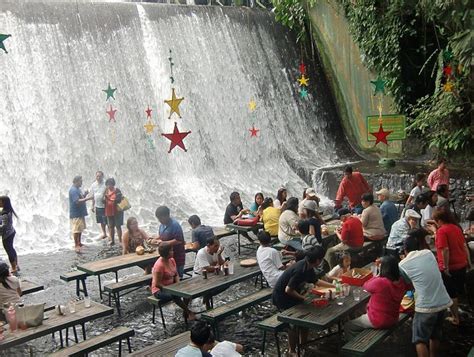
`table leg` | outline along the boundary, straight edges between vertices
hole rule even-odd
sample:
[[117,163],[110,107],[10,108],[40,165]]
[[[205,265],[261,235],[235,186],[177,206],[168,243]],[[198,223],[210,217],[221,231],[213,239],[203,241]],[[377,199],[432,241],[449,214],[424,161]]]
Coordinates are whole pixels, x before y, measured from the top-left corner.
[[118,271],[113,272],[115,273],[116,282],[118,282],[119,281],[118,276]]
[[60,338],[60,342],[61,348],[65,348],[64,347],[63,339],[62,330],[59,331]]
[[83,338],[84,342],[86,340],[86,336],[85,323],[82,323],[81,326],[82,326]]
[[241,253],[240,238],[240,231],[237,231],[238,239],[238,251],[239,257]]
[[103,298],[102,293],[101,282],[100,273],[98,276],[99,292],[100,300],[104,299]]
[[74,338],[75,336],[75,342],[78,343],[79,341],[78,342],[78,337],[77,333],[76,326],[73,326]]

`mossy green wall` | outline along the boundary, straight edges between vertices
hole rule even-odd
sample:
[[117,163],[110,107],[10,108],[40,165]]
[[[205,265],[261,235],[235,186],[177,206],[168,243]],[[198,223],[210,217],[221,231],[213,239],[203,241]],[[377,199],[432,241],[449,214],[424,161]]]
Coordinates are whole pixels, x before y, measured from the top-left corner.
[[[311,21],[313,38],[317,45],[326,74],[331,85],[343,126],[354,148],[367,154],[375,154],[385,157],[387,148],[383,142],[374,147],[374,141],[368,142],[366,121],[367,115],[378,115],[377,98],[373,95],[374,91],[370,81],[376,78],[377,74],[369,71],[362,62],[361,52],[351,37],[348,24],[342,8],[336,0],[317,0],[315,6],[309,10]],[[383,114],[393,114],[393,99],[386,94],[383,98]],[[389,152],[398,155],[401,151],[401,141],[389,142]]]

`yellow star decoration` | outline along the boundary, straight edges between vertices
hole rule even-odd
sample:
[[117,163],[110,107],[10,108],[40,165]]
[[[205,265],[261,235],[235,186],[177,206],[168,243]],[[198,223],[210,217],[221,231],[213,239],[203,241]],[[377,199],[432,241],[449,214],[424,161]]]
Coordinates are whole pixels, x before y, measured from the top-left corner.
[[444,93],[445,92],[452,92],[454,87],[454,86],[453,82],[449,81],[447,81],[443,86]]
[[175,113],[177,114],[179,118],[181,118],[180,113],[179,106],[182,100],[184,100],[184,97],[180,98],[177,98],[175,94],[175,90],[176,89],[172,88],[172,98],[168,100],[163,101],[171,107],[169,118],[170,120],[173,113]]
[[300,86],[308,86],[309,79],[305,77],[304,73],[302,76],[302,77],[297,79],[299,83]]
[[156,125],[155,125],[149,120],[144,126],[145,129],[147,134],[152,134]]
[[252,99],[249,103],[248,105],[250,110],[250,111],[254,111],[255,110],[257,105],[256,101]]

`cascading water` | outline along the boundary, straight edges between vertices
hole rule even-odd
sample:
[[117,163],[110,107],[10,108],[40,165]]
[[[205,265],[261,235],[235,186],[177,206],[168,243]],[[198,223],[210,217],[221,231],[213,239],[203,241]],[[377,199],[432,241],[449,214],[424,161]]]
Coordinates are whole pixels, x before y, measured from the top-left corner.
[[[191,214],[199,214],[205,224],[220,225],[229,193],[234,190],[242,192],[244,203],[250,204],[256,191],[274,195],[279,186],[286,185],[292,195],[299,196],[305,183],[296,173],[299,166],[317,167],[337,163],[340,146],[348,152],[324,82],[317,73],[310,77],[310,94],[308,102],[298,98],[296,81],[300,52],[291,35],[275,22],[270,12],[241,8],[204,7],[122,3],[113,4],[89,3],[2,1],[0,5],[0,33],[13,34],[5,43],[9,53],[0,53],[0,64],[2,68],[0,115],[1,158],[0,191],[10,196],[20,218],[15,224],[18,233],[16,243],[20,253],[51,251],[72,246],[69,230],[67,193],[74,175],[82,174],[85,189],[93,182],[96,169],[104,170],[106,177],[113,176],[133,206],[127,215],[134,215],[152,232],[156,226],[154,211],[159,204],[166,204],[181,222]],[[169,49],[173,50],[175,87],[178,95],[186,97],[180,106],[182,119],[168,120],[168,110],[163,101],[170,98]],[[159,134],[172,132],[176,120],[181,131],[193,131],[185,140],[188,153],[177,148],[168,155],[169,142]],[[117,89],[112,105],[118,110],[115,123],[108,123],[106,96],[102,91],[109,83]],[[155,149],[149,147],[144,129],[147,104],[153,108],[152,118],[157,127],[154,133]],[[90,239],[97,234],[97,226],[89,216],[86,237]],[[247,106],[252,97],[257,101],[257,108],[252,119]],[[248,130],[254,124],[260,130],[258,138],[251,138]]]

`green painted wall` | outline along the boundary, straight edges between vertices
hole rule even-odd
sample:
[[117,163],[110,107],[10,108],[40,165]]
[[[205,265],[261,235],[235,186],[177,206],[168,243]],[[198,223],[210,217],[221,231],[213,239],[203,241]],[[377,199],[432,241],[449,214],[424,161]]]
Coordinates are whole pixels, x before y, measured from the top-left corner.
[[[356,150],[361,151],[366,154],[381,156],[386,156],[386,144],[380,143],[374,148],[374,142],[367,142],[366,116],[371,115],[378,115],[378,100],[373,94],[373,87],[370,82],[376,78],[377,74],[369,71],[362,62],[361,52],[351,37],[348,24],[341,6],[334,0],[317,0],[315,6],[309,10],[312,26],[313,38],[317,45],[326,74],[331,85],[341,119],[346,133]],[[390,96],[385,95],[382,102],[383,106],[383,114],[394,114],[393,101]],[[394,156],[400,153],[402,146],[400,141],[389,142],[389,152]]]

